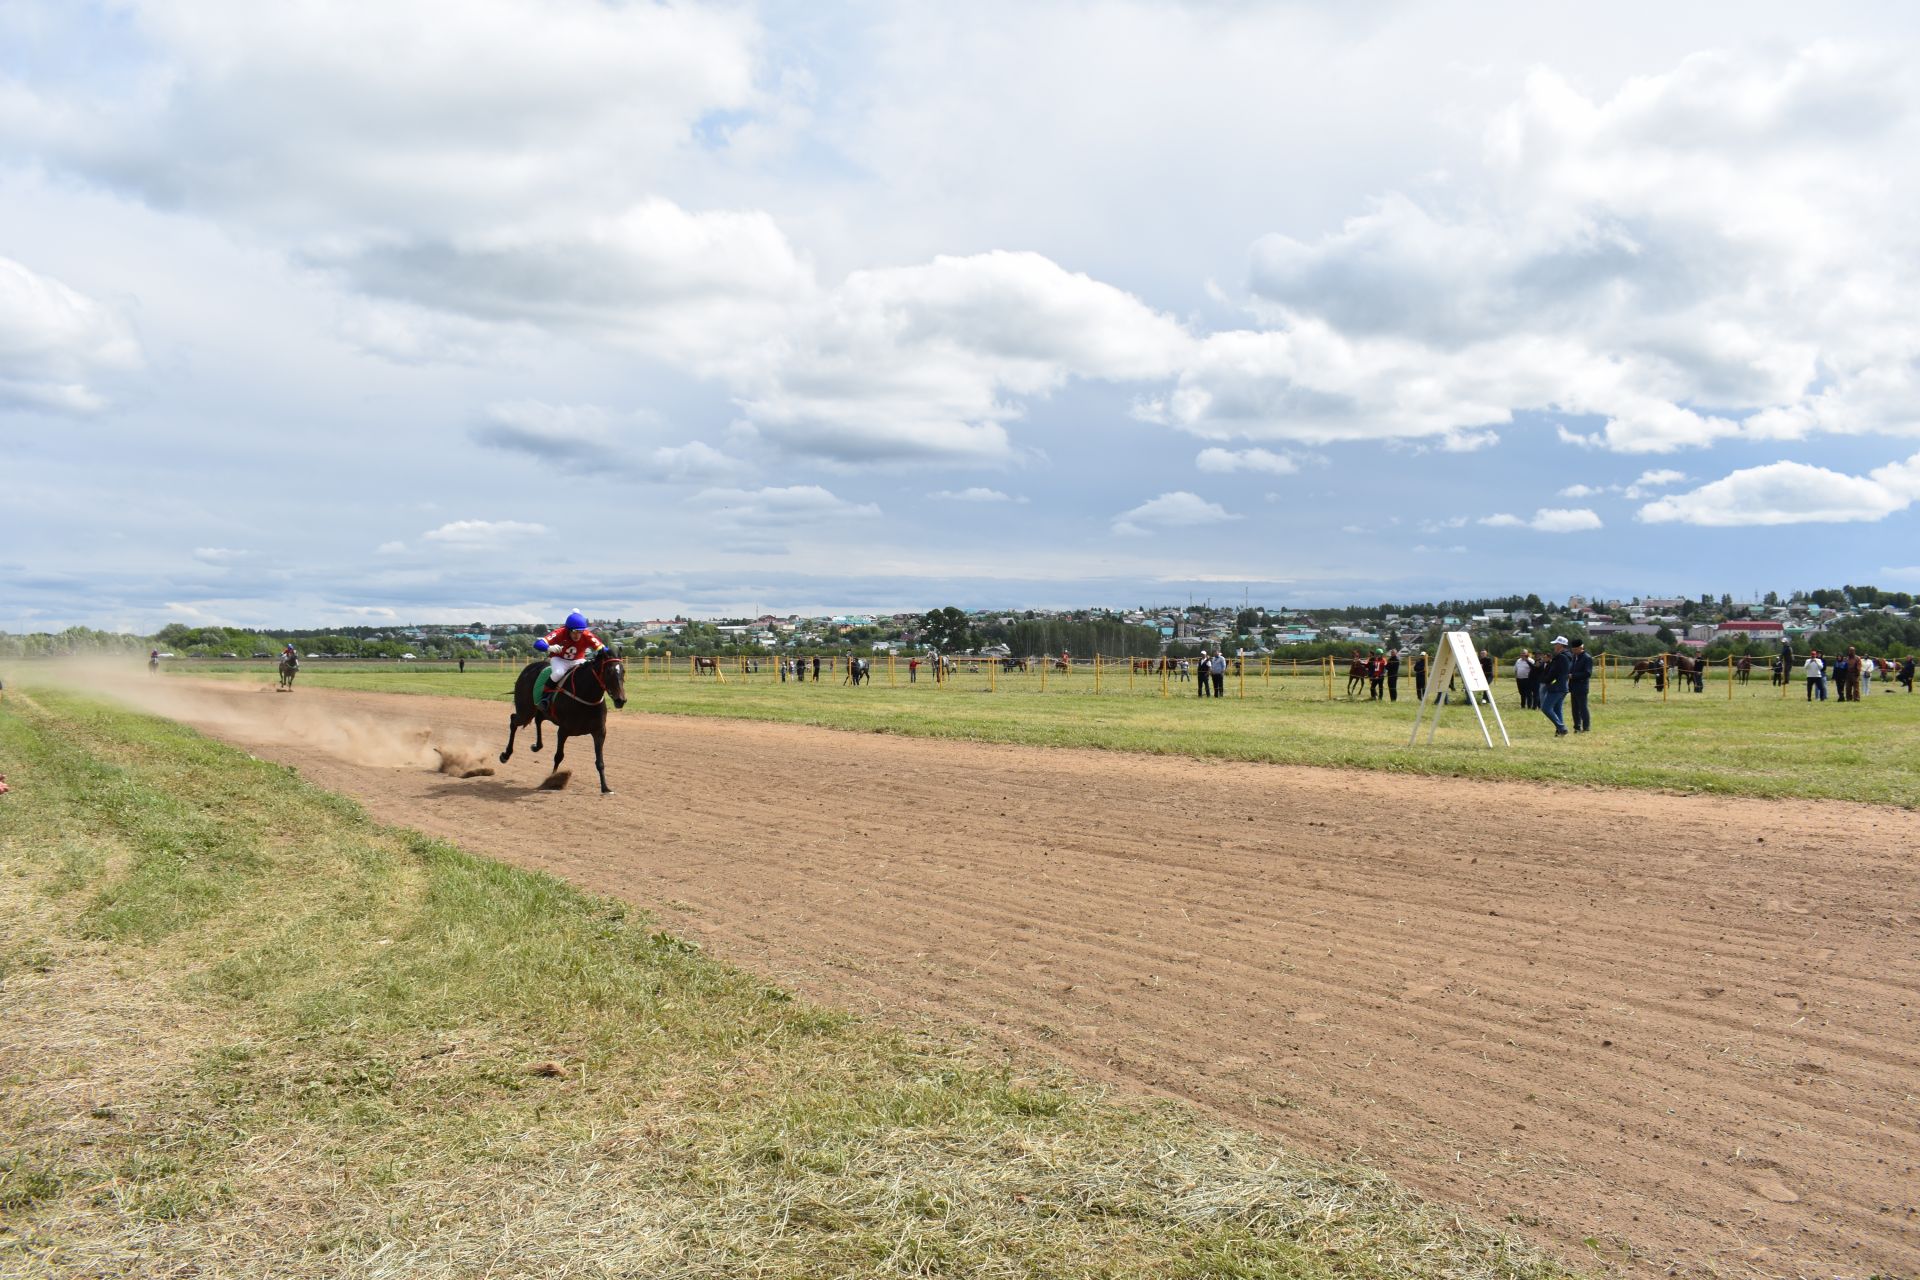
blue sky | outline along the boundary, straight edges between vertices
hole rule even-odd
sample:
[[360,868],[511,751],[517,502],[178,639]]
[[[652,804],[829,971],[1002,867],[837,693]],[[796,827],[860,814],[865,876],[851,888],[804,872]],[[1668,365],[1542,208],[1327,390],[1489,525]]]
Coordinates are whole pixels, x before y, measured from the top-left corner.
[[575,605],[608,614],[1152,602],[1196,595],[1293,605],[1503,593],[1734,594],[1851,582],[1920,588],[1920,237],[1913,231],[1920,93],[1914,18],[1905,6],[1252,4],[664,5],[575,0],[421,0],[376,6],[15,0],[0,17],[0,629],[548,617]]

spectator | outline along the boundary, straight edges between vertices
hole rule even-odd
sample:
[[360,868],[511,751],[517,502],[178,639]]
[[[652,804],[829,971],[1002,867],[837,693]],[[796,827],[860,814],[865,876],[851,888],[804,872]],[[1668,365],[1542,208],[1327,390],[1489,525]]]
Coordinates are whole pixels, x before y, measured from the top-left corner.
[[1413,673],[1416,686],[1416,699],[1424,703],[1428,677],[1428,659],[1425,651],[1418,651],[1415,656],[1413,662]]
[[1576,733],[1591,731],[1591,721],[1588,698],[1594,663],[1592,656],[1586,653],[1583,639],[1574,639],[1571,643],[1570,668],[1568,684],[1573,720],[1572,731]]
[[818,683],[821,677],[822,667],[822,658],[817,655],[812,658],[812,677],[814,682]]
[[1806,696],[1808,702],[1827,700],[1824,662],[1818,650],[1812,650],[1803,667],[1806,681]]
[[1202,649],[1201,653],[1195,661],[1195,670],[1197,677],[1197,696],[1203,698],[1208,697],[1210,690],[1210,668],[1207,650]]
[[1532,676],[1533,670],[1530,651],[1523,650],[1522,654],[1514,661],[1513,670],[1520,705],[1524,710],[1532,706]]
[[1916,660],[1913,654],[1909,654],[1901,663],[1898,669],[1897,679],[1900,684],[1904,685],[1911,696],[1914,691]]
[[1389,702],[1397,702],[1397,684],[1399,677],[1401,662],[1398,649],[1394,648],[1388,651],[1386,665],[1386,680]]
[[458,669],[459,673],[464,674],[465,662],[464,656],[458,659]]
[[1487,691],[1479,696],[1491,705],[1491,688],[1494,677],[1495,664],[1489,650],[1483,647],[1479,654],[1479,661],[1487,687]]
[[1865,655],[1856,655],[1853,659],[1854,668],[1857,673],[1856,680],[1856,702],[1864,696],[1870,696],[1872,677],[1875,671],[1875,660]]
[[1215,653],[1211,661],[1213,696],[1217,699],[1224,698],[1224,685],[1227,662],[1223,649]]
[[909,665],[909,680],[910,684],[917,683],[917,675],[919,664],[919,659],[916,657],[910,658]]
[[1540,708],[1555,728],[1555,736],[1566,736],[1568,731],[1560,710],[1568,694],[1571,660],[1567,655],[1568,640],[1563,636],[1556,636],[1552,641],[1554,652],[1548,663],[1540,695]]
[[1381,700],[1384,692],[1385,668],[1384,650],[1376,648],[1368,661],[1369,700]]
[[1779,665],[1776,683],[1784,686],[1790,678],[1794,660],[1794,652],[1790,641],[1783,639],[1780,648],[1778,656]]

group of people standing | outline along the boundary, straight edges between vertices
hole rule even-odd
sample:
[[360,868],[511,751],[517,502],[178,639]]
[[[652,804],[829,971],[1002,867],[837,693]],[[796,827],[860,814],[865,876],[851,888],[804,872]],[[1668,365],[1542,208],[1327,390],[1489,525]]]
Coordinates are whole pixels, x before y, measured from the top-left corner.
[[[1864,694],[1871,694],[1872,678],[1880,666],[1875,659],[1859,653],[1855,647],[1849,647],[1844,655],[1838,655],[1829,664],[1818,650],[1812,650],[1803,667],[1808,702],[1828,700],[1828,686],[1831,682],[1837,702],[1859,702]],[[1910,654],[1894,671],[1894,679],[1912,694],[1915,675],[1915,658]]]

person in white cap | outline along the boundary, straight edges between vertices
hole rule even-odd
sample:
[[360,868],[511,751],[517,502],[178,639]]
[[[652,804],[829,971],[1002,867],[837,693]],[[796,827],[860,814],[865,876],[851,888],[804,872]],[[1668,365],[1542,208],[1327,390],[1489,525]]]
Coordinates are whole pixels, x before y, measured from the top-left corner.
[[1540,688],[1540,709],[1555,727],[1555,736],[1566,736],[1568,731],[1560,712],[1567,695],[1572,663],[1567,651],[1568,641],[1564,635],[1557,635],[1552,639],[1553,655],[1547,664],[1543,682]]

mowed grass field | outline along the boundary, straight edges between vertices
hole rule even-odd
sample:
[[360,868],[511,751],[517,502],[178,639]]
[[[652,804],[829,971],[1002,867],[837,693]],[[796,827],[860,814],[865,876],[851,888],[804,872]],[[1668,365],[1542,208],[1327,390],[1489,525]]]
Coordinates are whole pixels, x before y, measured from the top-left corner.
[[[1541,713],[1519,709],[1511,681],[1496,681],[1496,694],[1513,746],[1487,749],[1469,706],[1457,699],[1443,710],[1437,738],[1408,747],[1415,711],[1411,680],[1403,680],[1398,703],[1329,700],[1319,675],[1246,680],[1244,700],[1230,675],[1226,700],[1200,700],[1191,684],[1173,683],[1171,697],[1158,697],[1159,681],[1121,671],[1104,674],[1098,694],[1085,669],[1068,677],[1002,676],[965,671],[949,684],[907,683],[904,668],[890,687],[884,666],[871,684],[855,690],[830,671],[820,683],[782,684],[769,666],[753,677],[646,673],[634,663],[628,711],[770,720],[845,729],[1030,744],[1183,754],[1298,764],[1762,796],[1836,799],[1920,806],[1920,698],[1883,682],[1861,703],[1807,703],[1799,680],[1783,696],[1763,675],[1731,690],[1720,674],[1698,695],[1673,684],[1664,702],[1650,682],[1610,681],[1605,704],[1594,698],[1594,734],[1556,739]],[[470,663],[466,674],[399,666],[309,663],[299,676],[300,685],[509,700],[515,668]],[[259,667],[190,664],[176,674],[269,679]]]
[[1316,1166],[1170,1104],[1121,1104],[1055,1070],[1000,1060],[980,1045],[853,1020],[715,962],[629,909],[367,818],[354,803],[173,723],[13,680],[0,707],[0,755],[14,792],[0,799],[0,1129],[0,1272],[10,1276],[271,1275],[281,1277],[606,1276],[1516,1278],[1565,1274],[1508,1240],[1361,1171]]

